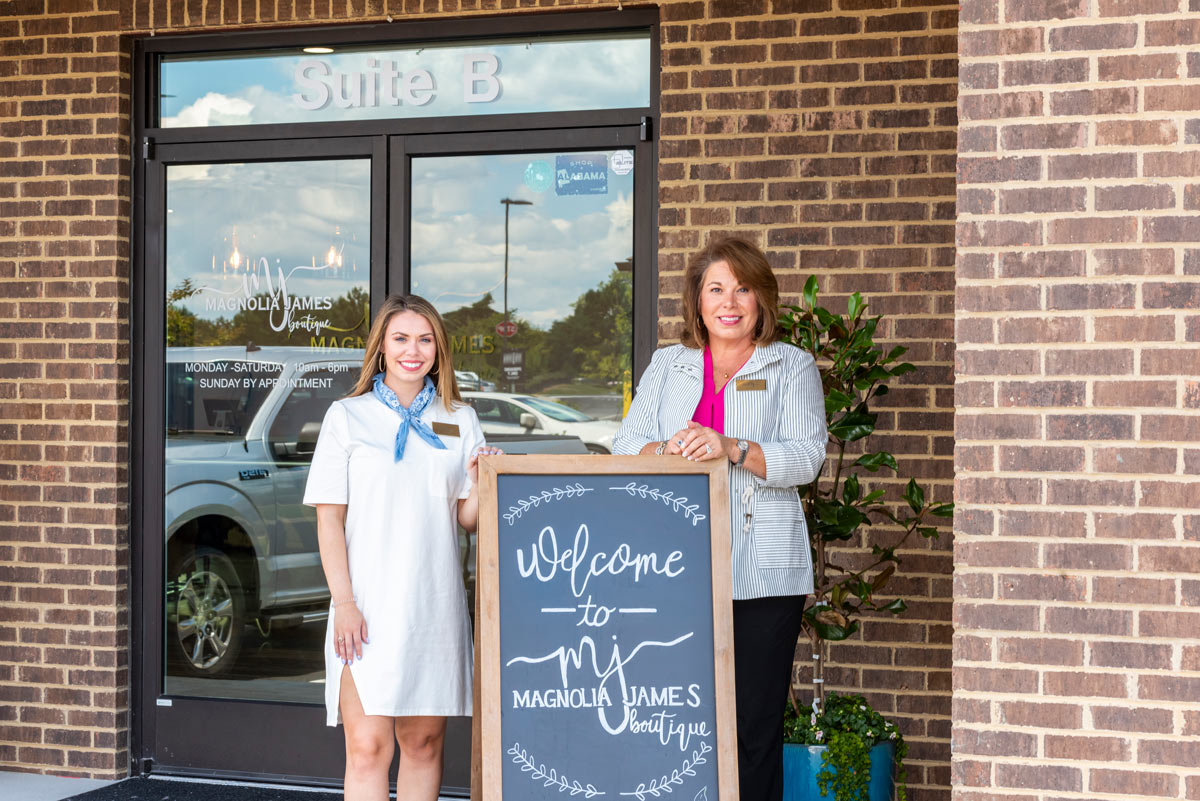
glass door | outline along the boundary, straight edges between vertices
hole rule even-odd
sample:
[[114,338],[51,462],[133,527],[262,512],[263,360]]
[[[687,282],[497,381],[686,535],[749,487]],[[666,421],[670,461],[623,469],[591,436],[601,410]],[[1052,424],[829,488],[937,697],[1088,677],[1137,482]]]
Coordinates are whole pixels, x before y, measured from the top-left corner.
[[314,512],[300,503],[316,438],[328,404],[347,394],[360,372],[372,301],[381,298],[384,284],[383,157],[379,139],[161,146],[147,167],[146,315],[144,374],[145,447],[162,471],[146,470],[144,570],[159,618],[143,656],[146,695],[153,691],[155,761],[178,771],[206,769],[320,779],[341,777],[341,732],[324,728],[323,645],[329,598],[319,557]]
[[[635,296],[645,305],[653,272],[647,255],[649,209],[636,207],[651,155],[636,127],[585,131],[543,131],[508,135],[393,138],[391,159],[393,208],[405,210],[393,218],[392,259],[406,264],[410,291],[429,299],[446,319],[460,391],[475,409],[488,440],[510,453],[608,453],[628,405],[637,345],[634,330],[654,336],[653,309],[635,307]],[[469,787],[470,720],[453,720],[447,734],[446,788]],[[459,530],[464,583],[474,610],[475,538]]]
[[[653,250],[652,149],[637,126],[502,133],[159,145],[145,164],[145,232],[135,315],[143,327],[134,338],[140,382],[137,458],[144,467],[133,519],[139,533],[140,635],[141,751],[157,770],[177,774],[241,776],[337,785],[344,771],[343,732],[324,725],[323,640],[329,601],[316,545],[314,514],[300,502],[319,425],[330,402],[345,395],[361,364],[370,311],[391,291],[412,291],[430,298],[448,320],[460,386],[477,411],[488,437],[509,452],[607,453],[629,400],[632,375],[646,364],[656,337]],[[466,794],[470,775],[470,720],[455,719],[447,731],[445,794]],[[474,604],[474,538],[459,532],[464,586]]]

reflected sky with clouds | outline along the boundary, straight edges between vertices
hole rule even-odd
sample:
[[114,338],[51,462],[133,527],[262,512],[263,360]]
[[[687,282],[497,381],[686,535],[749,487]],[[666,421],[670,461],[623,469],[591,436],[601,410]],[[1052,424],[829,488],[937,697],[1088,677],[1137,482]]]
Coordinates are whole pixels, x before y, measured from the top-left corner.
[[[633,256],[633,171],[620,175],[609,168],[605,194],[559,195],[553,185],[538,191],[538,181],[526,179],[531,163],[555,164],[557,153],[526,154],[414,158],[412,168],[412,291],[431,300],[442,314],[473,303],[490,291],[496,311],[503,306],[504,212],[503,198],[527,200],[534,204],[511,206],[509,229],[509,305],[523,319],[542,329],[571,313],[571,304],[584,292],[605,282],[618,263]],[[609,160],[615,151],[598,151],[593,154]]]
[[[412,159],[412,291],[430,299],[443,313],[474,303],[490,291],[497,311],[503,302],[504,197],[531,201],[533,205],[511,207],[509,233],[509,304],[522,318],[541,329],[570,314],[572,304],[582,293],[605,282],[617,263],[633,256],[633,171],[621,175],[608,169],[604,194],[564,195],[527,177],[532,162],[554,167],[559,152]],[[233,311],[206,308],[205,298],[240,294],[247,260],[267,259],[273,282],[283,267],[289,296],[339,297],[355,286],[369,288],[370,171],[366,158],[238,164],[169,165],[167,176],[167,273],[169,291],[187,277],[207,291],[181,303],[202,318],[233,317]],[[325,263],[330,246],[341,252],[343,269],[310,269]],[[232,268],[235,229],[241,266]],[[590,154],[610,161],[615,150]],[[259,288],[266,290],[260,271]]]
[[[287,294],[292,297],[340,297],[354,287],[369,289],[370,168],[368,159],[331,160],[167,166],[167,288],[174,291],[186,277],[204,291],[179,303],[202,319],[232,318],[236,312],[206,308],[206,299],[239,296],[248,263],[256,264],[259,290],[267,291],[260,260],[265,258],[275,288],[280,269],[287,278]],[[341,268],[325,267],[331,247],[341,257]],[[238,265],[234,268],[235,235]]]
[[[264,55],[244,55],[237,58],[185,58],[164,60],[161,69],[162,127],[233,125],[317,121],[523,113],[588,109],[638,108],[650,105],[650,39],[642,32],[591,37],[551,37],[404,48],[378,47],[325,55],[308,55],[295,49]],[[368,65],[368,59],[393,61],[398,72],[427,69],[434,82],[430,100],[421,105],[388,105],[378,93],[376,106],[368,105],[366,83],[361,83],[360,106],[344,108],[331,101],[319,110],[307,110],[296,104],[294,94],[316,97],[316,92],[296,83],[296,65],[309,60],[328,64],[331,74],[321,80],[336,97],[334,81],[346,75],[346,93],[360,72],[372,79],[379,70]],[[499,59],[500,96],[489,102],[464,102],[466,56],[490,53]],[[484,84],[476,83],[475,91],[483,91]]]

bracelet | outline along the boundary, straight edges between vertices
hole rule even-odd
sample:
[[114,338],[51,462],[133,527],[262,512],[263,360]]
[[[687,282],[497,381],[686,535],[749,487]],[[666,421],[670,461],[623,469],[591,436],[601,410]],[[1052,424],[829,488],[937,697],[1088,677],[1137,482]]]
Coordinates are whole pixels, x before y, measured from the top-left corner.
[[348,603],[356,603],[356,598],[350,598],[338,602],[334,602],[332,605],[333,608],[337,608]]
[[665,440],[660,442],[655,451],[655,455],[663,455],[669,441]]

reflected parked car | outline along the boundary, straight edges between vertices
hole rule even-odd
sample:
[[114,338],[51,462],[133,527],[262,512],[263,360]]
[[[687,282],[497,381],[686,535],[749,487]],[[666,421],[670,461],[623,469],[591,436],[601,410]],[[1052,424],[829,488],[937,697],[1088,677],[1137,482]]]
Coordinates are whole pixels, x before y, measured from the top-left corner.
[[621,425],[618,421],[596,419],[566,405],[538,396],[509,393],[463,391],[463,396],[475,409],[485,435],[500,434],[542,433],[578,436],[592,453],[610,454],[612,450],[613,437]]
[[166,369],[166,460],[165,515],[167,546],[167,656],[173,671],[214,678],[226,674],[237,660],[246,624],[256,621],[263,631],[327,617],[328,592],[319,558],[314,515],[301,501],[322,418],[331,403],[351,391],[361,368],[363,351],[350,349],[330,355],[307,348],[269,347],[250,349],[231,347],[167,348]]
[[[166,455],[165,485],[167,643],[168,673],[215,678],[226,676],[237,661],[247,625],[256,624],[262,633],[327,618],[329,595],[319,557],[314,510],[302,504],[310,464],[325,413],[332,403],[350,393],[360,372],[364,351],[349,349],[328,353],[307,348],[169,347],[166,359]],[[577,436],[552,436],[550,431],[516,432],[520,436],[496,437],[506,453],[586,453],[586,448]],[[468,567],[470,548],[463,548],[464,568]]]
[[475,373],[471,371],[467,371],[455,370],[455,377],[460,391],[467,390],[473,390],[477,391],[481,389],[481,384],[480,377]]

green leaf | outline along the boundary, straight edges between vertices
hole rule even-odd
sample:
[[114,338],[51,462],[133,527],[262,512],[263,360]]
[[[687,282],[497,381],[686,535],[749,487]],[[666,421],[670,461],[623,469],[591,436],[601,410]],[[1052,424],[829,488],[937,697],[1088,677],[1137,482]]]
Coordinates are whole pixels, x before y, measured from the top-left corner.
[[849,407],[854,401],[854,397],[837,389],[832,389],[826,394],[825,401],[826,416],[830,416],[840,411]]
[[803,290],[803,296],[806,306],[811,309],[816,306],[816,302],[818,290],[818,283],[815,275],[810,275],[805,284]]
[[866,344],[871,345],[878,323],[881,318],[877,316],[867,320],[863,325],[862,331],[866,340]]
[[904,499],[915,513],[919,513],[923,508],[925,504],[923,491],[916,482],[915,479],[910,479],[903,494]]
[[844,626],[825,622],[810,618],[809,622],[820,638],[829,641],[841,641],[847,639],[857,632],[858,628],[858,622],[852,622]]
[[855,507],[831,501],[818,500],[815,505],[818,520],[817,529],[826,541],[835,540],[848,540],[866,519],[865,515]]
[[877,591],[886,585],[888,581],[894,573],[896,568],[894,564],[887,566],[882,570],[872,579],[871,584],[873,590]]
[[858,318],[865,306],[861,294],[855,291],[849,298],[848,307],[848,315],[851,320]]
[[860,505],[868,505],[873,503],[884,496],[886,490],[880,489],[876,489],[867,494],[862,500]]
[[907,347],[903,346],[897,346],[888,351],[884,359],[884,363],[890,363],[908,351]]
[[916,370],[915,366],[910,363],[905,362],[898,365],[891,369],[890,373],[893,377],[902,375],[913,372]]
[[883,366],[877,365],[872,367],[870,371],[866,374],[865,378],[875,381],[880,381],[885,380],[890,377],[893,373]]
[[930,510],[931,514],[938,517],[952,517],[954,513],[954,503],[946,503],[933,506]]
[[894,457],[890,453],[883,451],[867,454],[860,457],[855,461],[853,466],[862,467],[872,472],[876,472],[880,467],[884,466],[888,467],[894,471],[898,471],[898,466]]
[[897,615],[901,614],[906,611],[907,607],[903,599],[898,598],[879,608],[883,611],[887,611]]
[[863,438],[874,432],[877,415],[866,411],[861,405],[858,409],[847,413],[830,425],[828,432],[830,436],[849,442]]
[[842,501],[847,504],[851,504],[858,500],[861,496],[861,489],[859,481],[856,475],[852,474],[847,477],[843,486]]
[[828,328],[837,318],[829,311],[822,307],[817,307],[813,309],[813,313],[824,328]]
[[928,539],[933,538],[937,538],[939,534],[937,527],[918,527],[917,532],[923,537]]

